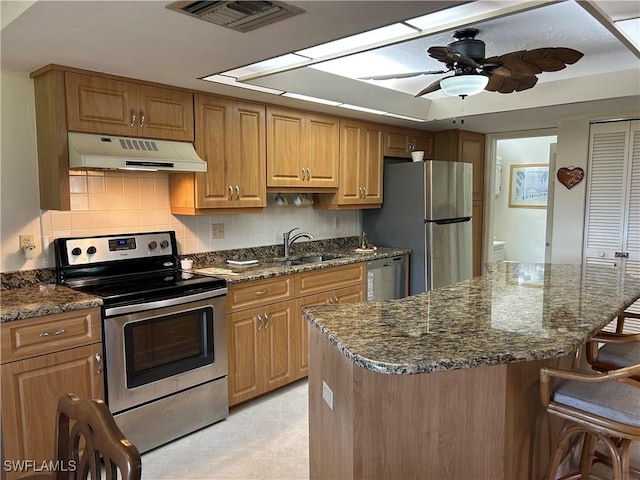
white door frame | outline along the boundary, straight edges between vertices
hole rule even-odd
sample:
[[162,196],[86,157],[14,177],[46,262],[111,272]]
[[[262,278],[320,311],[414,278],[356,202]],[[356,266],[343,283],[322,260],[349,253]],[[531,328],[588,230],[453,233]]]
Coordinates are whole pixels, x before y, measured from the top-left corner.
[[[509,139],[538,137],[547,136],[557,136],[557,128],[552,128],[548,129],[541,129],[491,134],[486,134],[486,145],[484,173],[483,225],[483,241],[482,264],[492,261],[493,247],[493,216],[495,196],[495,176],[497,141]],[[552,223],[547,222],[547,227],[546,238],[551,238],[552,230]],[[545,258],[550,258],[550,245],[545,248]],[[549,169],[550,173],[555,172],[555,165],[551,166],[551,160],[556,160],[550,158]],[[548,202],[547,215],[549,215],[549,207],[553,204]]]

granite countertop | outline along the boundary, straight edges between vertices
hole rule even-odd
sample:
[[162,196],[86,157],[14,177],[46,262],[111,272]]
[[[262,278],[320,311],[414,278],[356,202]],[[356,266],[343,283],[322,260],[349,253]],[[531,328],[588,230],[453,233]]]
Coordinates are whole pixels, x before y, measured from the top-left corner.
[[303,310],[305,317],[346,357],[356,365],[376,372],[390,374],[415,374],[493,365],[565,356],[579,347],[591,336],[615,318],[618,313],[640,297],[640,280],[608,267],[572,265],[499,262],[487,265],[487,274],[456,284],[402,299],[379,302],[308,307]]
[[[4,276],[11,288],[2,289],[0,304],[0,323],[103,305],[102,300],[96,297],[53,283],[56,279],[43,274],[37,278],[47,278],[49,282],[36,285],[31,284],[33,276],[32,272],[26,271]],[[235,275],[214,275],[225,279],[228,284],[232,284],[261,279],[366,261],[370,259],[391,257],[408,253],[408,249],[380,248],[372,253],[362,254],[354,252],[353,247],[334,248],[321,251],[336,257],[330,260],[302,265],[280,265],[275,262],[284,260],[272,257],[260,261],[258,265],[251,267],[231,267],[225,263],[226,260],[207,254],[196,255],[196,267],[201,268],[218,267],[232,270]],[[291,257],[292,259],[318,252],[307,250]],[[250,252],[243,251],[244,256],[251,256]]]
[[[222,268],[232,270],[233,275],[214,275],[225,279],[229,285],[248,281],[257,280],[285,275],[362,262],[380,258],[387,258],[406,254],[410,250],[402,249],[381,247],[370,253],[356,253],[353,248],[338,249],[322,252],[305,252],[304,256],[324,253],[336,258],[319,262],[300,265],[282,265],[283,258],[273,258],[260,261],[257,265],[249,267],[234,267],[222,262],[215,262],[211,264],[207,264],[205,268]],[[290,258],[295,259],[304,255],[295,255]],[[200,273],[196,267],[195,272]]]
[[51,284],[34,285],[2,291],[0,309],[0,322],[6,322],[88,308],[101,306],[103,302],[100,298],[76,291],[61,285]]

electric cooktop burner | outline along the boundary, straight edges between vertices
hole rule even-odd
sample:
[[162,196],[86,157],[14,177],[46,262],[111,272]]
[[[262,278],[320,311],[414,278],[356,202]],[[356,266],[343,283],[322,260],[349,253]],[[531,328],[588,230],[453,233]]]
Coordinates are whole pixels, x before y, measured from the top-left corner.
[[89,294],[101,297],[105,305],[137,303],[209,291],[226,287],[226,281],[222,278],[206,276],[177,269],[175,231],[138,234],[109,235],[89,237],[61,238],[54,240],[57,279],[59,283]]

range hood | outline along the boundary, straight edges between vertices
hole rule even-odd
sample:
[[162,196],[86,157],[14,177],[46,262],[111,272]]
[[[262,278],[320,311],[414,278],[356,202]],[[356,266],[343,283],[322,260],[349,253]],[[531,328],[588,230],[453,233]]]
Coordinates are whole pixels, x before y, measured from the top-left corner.
[[186,142],[170,141],[76,133],[68,133],[69,153],[69,165],[71,169],[109,169],[132,170],[190,172],[207,172],[207,163],[198,156],[192,143]]

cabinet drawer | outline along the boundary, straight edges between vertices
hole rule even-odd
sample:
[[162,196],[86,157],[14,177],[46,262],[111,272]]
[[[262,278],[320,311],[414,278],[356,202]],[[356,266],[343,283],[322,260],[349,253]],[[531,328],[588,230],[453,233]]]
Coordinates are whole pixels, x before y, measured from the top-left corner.
[[227,311],[232,312],[257,307],[271,303],[292,299],[294,294],[293,287],[293,275],[288,275],[268,279],[252,281],[246,283],[230,285],[228,290],[227,303]]
[[28,319],[2,323],[0,327],[2,353],[2,364],[17,360],[58,351],[101,341],[101,320],[99,308],[90,308]]
[[365,283],[366,275],[366,262],[356,263],[356,264],[327,268],[319,270],[295,274],[296,295],[297,297],[321,292],[361,283]]

